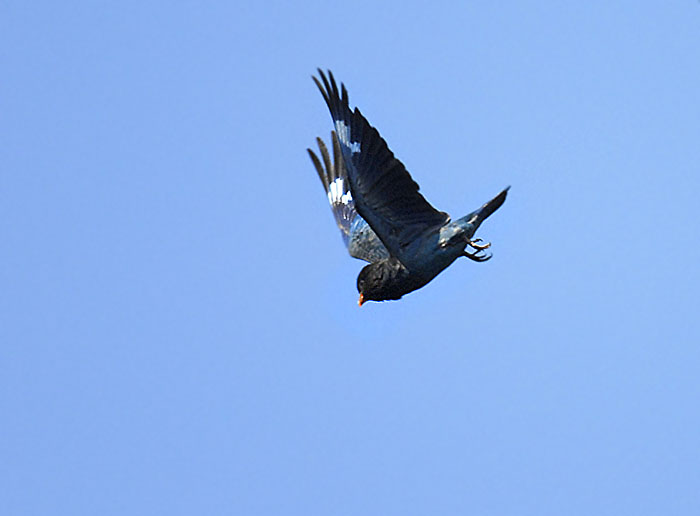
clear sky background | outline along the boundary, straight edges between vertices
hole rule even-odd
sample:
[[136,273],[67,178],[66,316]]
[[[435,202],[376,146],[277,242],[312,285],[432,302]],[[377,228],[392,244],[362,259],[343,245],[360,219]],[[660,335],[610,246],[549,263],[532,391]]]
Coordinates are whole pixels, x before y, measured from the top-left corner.
[[[29,515],[668,515],[700,514],[700,37],[700,3],[694,0],[559,2],[1,2],[0,23],[0,514]],[[460,217],[512,184],[507,203],[481,227],[478,236],[493,242],[494,259],[482,265],[461,259],[426,287],[396,302],[357,304],[356,275],[364,264],[348,257],[305,149],[331,132],[330,114],[310,77],[317,67],[331,68],[437,208]]]

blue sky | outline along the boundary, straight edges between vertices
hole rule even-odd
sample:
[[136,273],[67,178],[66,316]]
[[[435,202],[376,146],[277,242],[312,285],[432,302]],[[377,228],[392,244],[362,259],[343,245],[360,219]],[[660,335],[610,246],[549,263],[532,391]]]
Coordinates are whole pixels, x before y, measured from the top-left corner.
[[[700,512],[700,359],[698,194],[700,177],[700,3],[689,0],[634,2],[344,2],[67,2],[4,2],[0,9],[0,142],[0,232],[2,252],[0,312],[0,510],[3,514],[474,515],[686,515]],[[460,217],[512,184],[507,203],[481,227],[478,236],[494,243],[488,264],[460,260],[427,286],[397,302],[356,304],[355,278],[363,264],[348,257],[305,149],[331,132],[330,116],[310,77],[317,67],[331,68],[437,208]]]

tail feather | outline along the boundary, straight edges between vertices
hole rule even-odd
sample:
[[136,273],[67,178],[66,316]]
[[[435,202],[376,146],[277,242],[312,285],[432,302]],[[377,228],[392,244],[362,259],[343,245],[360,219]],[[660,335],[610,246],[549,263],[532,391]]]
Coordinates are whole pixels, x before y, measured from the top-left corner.
[[475,232],[481,223],[499,208],[501,207],[505,200],[510,187],[508,186],[494,198],[486,203],[480,208],[463,218],[468,224],[472,225]]

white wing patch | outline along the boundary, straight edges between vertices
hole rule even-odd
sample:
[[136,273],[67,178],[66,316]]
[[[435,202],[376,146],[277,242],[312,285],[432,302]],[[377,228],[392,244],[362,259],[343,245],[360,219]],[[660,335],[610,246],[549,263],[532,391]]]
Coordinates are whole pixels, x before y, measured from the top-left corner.
[[337,178],[330,184],[328,194],[328,198],[331,205],[342,204],[347,205],[352,201],[352,197],[350,191],[344,191],[344,182],[343,178]]
[[350,142],[350,134],[348,126],[341,120],[335,121],[335,122],[336,132],[338,136],[340,143],[344,145],[350,149],[352,153],[359,153],[361,149],[360,148],[360,142]]

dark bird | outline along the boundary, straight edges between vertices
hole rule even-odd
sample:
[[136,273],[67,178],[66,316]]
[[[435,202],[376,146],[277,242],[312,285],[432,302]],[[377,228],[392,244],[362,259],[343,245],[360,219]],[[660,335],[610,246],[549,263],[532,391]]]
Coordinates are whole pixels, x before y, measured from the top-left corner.
[[476,262],[484,262],[492,257],[483,252],[492,244],[480,244],[481,239],[472,239],[480,224],[504,203],[509,187],[475,211],[455,221],[446,213],[435,210],[419,192],[419,188],[401,162],[396,158],[376,129],[367,121],[358,108],[350,110],[348,94],[343,83],[339,89],[332,73],[328,70],[328,77],[319,69],[320,80],[312,76],[330,110],[335,129],[332,133],[333,162],[323,141],[317,140],[323,164],[311,149],[307,149],[325,189],[338,226],[351,256],[369,262],[362,270],[357,279],[360,306],[366,301],[396,300],[406,294],[424,286],[459,257],[464,256]]

